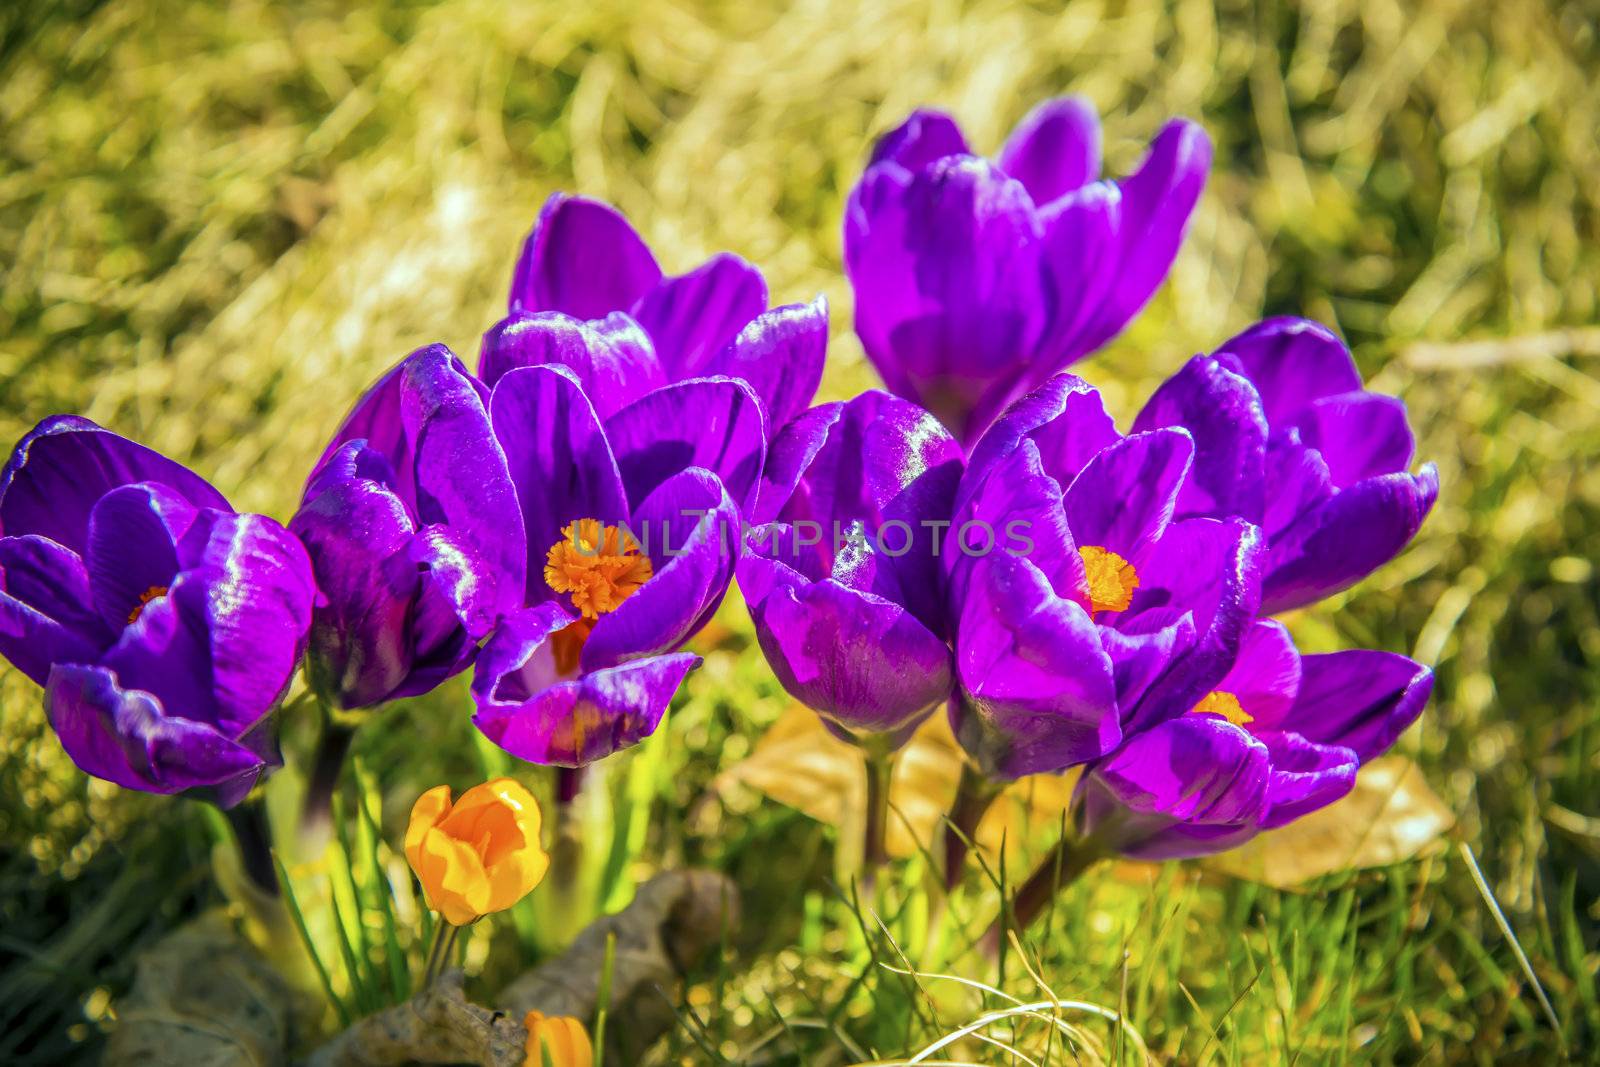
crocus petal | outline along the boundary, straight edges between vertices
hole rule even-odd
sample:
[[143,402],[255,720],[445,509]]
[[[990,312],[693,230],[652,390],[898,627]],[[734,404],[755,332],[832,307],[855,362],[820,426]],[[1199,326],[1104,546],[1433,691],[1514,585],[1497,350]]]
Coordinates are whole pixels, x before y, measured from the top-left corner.
[[770,439],[810,404],[822,377],[828,336],[828,312],[826,299],[820,295],[812,303],[788,305],[763,312],[742,329],[736,338],[705,365],[705,374],[744,379],[765,404],[767,433]]
[[647,246],[620,212],[606,204],[588,198],[554,194],[546,201],[535,227],[525,243],[514,274],[510,292],[510,310],[559,311],[579,319],[599,319],[614,311],[625,311],[660,282],[661,272]]
[[1192,213],[1205,184],[1212,158],[1211,141],[1197,124],[1177,118],[1167,124],[1152,142],[1148,155],[1135,173],[1119,182],[1121,198],[1117,237],[1120,253],[1112,287],[1075,343],[1084,351],[1093,351],[1119,332],[1146,303],[1165,278],[1180,245]]
[[1182,669],[1169,669],[1146,693],[1139,716],[1141,722],[1187,711],[1221,680],[1236,657],[1244,632],[1257,612],[1265,552],[1259,529],[1238,519],[1220,520],[1197,518],[1172,523],[1139,569],[1140,585],[1128,610],[1110,622],[1119,628],[1130,627],[1136,632],[1152,629],[1139,621],[1143,612],[1158,611],[1161,626],[1187,613],[1195,626],[1195,643],[1182,659]]
[[916,170],[947,156],[969,154],[969,149],[957,123],[946,112],[930,109],[917,109],[899,126],[880,137],[874,147],[870,161],[872,165],[888,162],[910,170]]
[[405,573],[418,584],[408,635],[412,644],[410,670],[388,699],[424,694],[472,664],[478,641],[488,634],[497,618],[494,596],[496,582],[471,547],[446,526],[427,526],[385,562],[392,581],[397,585]]
[[197,510],[172,489],[153,483],[142,483],[111,490],[97,502],[90,515],[86,560],[94,606],[107,626],[118,632],[143,606],[143,597],[164,592],[179,571],[178,544],[196,520]]
[[1101,756],[1115,747],[1121,736],[1111,662],[1102,648],[1096,627],[1078,602],[1058,597],[1036,567],[1021,558],[992,556],[976,562],[957,624],[957,667],[962,696],[951,708],[956,735],[987,775],[1007,780],[1029,774],[1062,770]]
[[495,385],[490,404],[491,421],[505,456],[521,510],[521,524],[526,533],[526,597],[531,604],[553,595],[543,581],[543,564],[548,549],[562,538],[562,529],[575,520],[594,519],[610,525],[625,521],[629,513],[621,476],[597,414],[571,372],[562,367],[542,366],[511,370]]
[[45,685],[52,663],[93,661],[113,637],[92,607],[88,573],[80,557],[47,538],[29,535],[0,538],[0,654],[36,683]]
[[1102,134],[1097,112],[1088,100],[1078,95],[1046,101],[1036,106],[1013,131],[997,158],[1000,169],[1023,184],[1036,204],[1043,205],[1099,177]]
[[564,681],[554,678],[548,636],[566,623],[553,605],[544,605],[520,616],[512,616],[491,638],[480,655],[472,690],[478,710],[473,723],[487,738],[517,757],[534,763],[580,767],[640,741],[654,731],[686,673],[700,661],[694,654],[678,653],[642,659]]
[[1008,408],[989,428],[971,452],[957,499],[958,509],[988,476],[991,466],[1011,453],[1024,439],[1033,440],[1039,451],[1044,472],[1066,487],[1098,453],[1121,438],[1097,391],[1078,377],[1065,373],[1056,375]]
[[1124,197],[1117,183],[1100,180],[1071,191],[1040,211],[1042,286],[1051,307],[1048,323],[1042,332],[1032,367],[1021,383],[1026,388],[1091,353],[1101,340],[1097,325],[1103,304],[1114,293],[1124,249],[1119,236],[1123,221]]
[[1133,423],[1135,433],[1170,426],[1184,426],[1194,438],[1196,459],[1178,499],[1178,515],[1239,516],[1253,522],[1260,521],[1265,505],[1263,475],[1269,427],[1258,395],[1247,379],[1226,369],[1215,357],[1196,356],[1157,389]]
[[1267,808],[1261,819],[1262,829],[1276,828],[1329,804],[1349,793],[1354,786],[1360,761],[1355,752],[1345,747],[1318,745],[1295,733],[1269,732],[1258,735],[1269,751],[1272,767],[1267,788]]
[[969,523],[987,531],[993,546],[981,553],[986,557],[991,550],[1026,558],[1044,575],[1056,596],[1087,604],[1085,567],[1063,509],[1061,485],[1044,473],[1039,450],[1033,441],[1025,438],[1008,456],[988,466],[989,474],[954,519],[950,534],[944,541],[944,558],[952,576],[951,594],[957,603],[962,599],[969,572],[975,565],[978,535],[968,535]]
[[1271,614],[1310,604],[1354,584],[1394,557],[1415,535],[1439,494],[1437,470],[1432,463],[1424,465],[1416,475],[1402,472],[1365,479],[1341,491],[1302,516],[1272,541],[1270,572],[1263,582],[1262,611]]
[[633,307],[632,315],[650,336],[668,381],[705,374],[704,365],[731,342],[740,331],[766,308],[767,294],[764,278],[754,266],[732,253],[720,253],[689,273],[668,279],[644,294]]
[[743,512],[748,513],[754,505],[765,454],[766,433],[760,400],[745,382],[729,378],[706,378],[677,382],[637,400],[606,421],[605,427],[630,504],[636,508],[671,476],[694,465],[716,474]]
[[787,508],[801,481],[807,474],[819,454],[827,444],[835,426],[844,415],[844,402],[833,402],[814,407],[802,413],[777,431],[768,450],[756,506],[751,517],[752,523],[758,525],[773,522]]
[[674,651],[707,622],[720,603],[733,576],[739,549],[740,512],[716,476],[702,469],[690,468],[660,484],[634,515],[629,527],[651,556],[654,575],[612,612],[598,618],[581,652],[581,665],[586,673],[645,656]]
[[1277,728],[1287,717],[1299,691],[1301,675],[1301,658],[1287,631],[1281,624],[1271,620],[1257,620],[1245,632],[1235,662],[1215,688],[1237,697],[1244,711],[1252,717],[1251,730],[1257,734]]
[[[1168,859],[1214,851],[1203,839],[1236,832],[1252,833],[1266,808],[1271,767],[1267,746],[1244,730],[1218,717],[1184,715],[1132,735],[1117,751],[1093,767],[1080,788],[1085,827],[1091,832],[1102,831],[1124,854],[1141,859]],[[1199,839],[1182,831],[1205,830]]]
[[1026,190],[984,160],[955,155],[909,177],[895,167],[871,170],[852,192],[846,215],[845,259],[856,297],[856,327],[868,356],[893,391],[928,407],[959,435],[973,437],[983,428],[968,424],[973,410],[998,377],[1016,379],[1040,330],[1044,313],[1037,266],[1039,225]]
[[230,510],[226,499],[196,474],[152,450],[102,428],[87,419],[74,416],[53,416],[42,421],[18,443],[0,476],[0,536],[41,535],[82,556],[86,553],[89,515],[96,502],[111,489],[137,482],[164,484],[194,506]]
[[349,442],[323,470],[317,486],[291,521],[288,530],[301,540],[309,556],[321,595],[309,634],[309,668],[314,688],[335,696],[344,708],[364,707],[387,700],[411,670],[414,647],[408,628],[419,582],[415,569],[389,566],[389,559],[405,552],[415,532],[403,502],[382,481],[358,476],[357,467],[363,457],[381,464],[383,459],[357,442]]
[[948,698],[951,691],[950,653],[947,645],[903,607],[876,595],[848,588],[831,579],[813,583],[791,583],[793,573],[779,563],[749,555],[740,564],[740,585],[749,597],[752,590],[765,590],[765,595],[749,604],[759,640],[768,662],[787,691],[844,729],[884,734],[902,729]]
[[1133,620],[1121,623],[1120,628],[1104,627],[1100,630],[1101,643],[1112,664],[1118,707],[1123,710],[1122,723],[1129,729],[1163,716],[1163,707],[1146,713],[1141,703],[1152,685],[1194,648],[1198,637],[1192,612],[1153,611],[1143,613]]
[[1291,423],[1299,410],[1319,398],[1360,390],[1363,384],[1349,351],[1333,332],[1317,322],[1300,318],[1282,317],[1261,321],[1225,343],[1215,352],[1218,359],[1235,364],[1239,372],[1252,381],[1261,397],[1267,417],[1274,426]]
[[1282,532],[1333,495],[1335,491],[1327,465],[1319,452],[1304,445],[1296,428],[1272,431],[1265,454],[1264,468],[1264,493],[1265,503],[1261,525],[1270,540],[1276,541]]
[[1106,548],[1138,566],[1171,520],[1178,496],[1194,456],[1194,442],[1186,430],[1172,427],[1130,435],[1097,454],[1073,481],[1064,494],[1064,508],[1076,543]]
[[1319,744],[1349,748],[1365,761],[1384,753],[1418,717],[1433,690],[1433,671],[1401,655],[1381,651],[1349,650],[1303,657],[1301,682],[1296,702],[1281,726]]
[[276,764],[208,725],[170,714],[150,693],[119,685],[116,672],[102,667],[59,664],[52,670],[46,688],[46,713],[72,762],[89,774],[131,789],[162,794],[200,790],[226,808],[242,800],[267,766]]
[[1404,403],[1393,397],[1360,391],[1321,398],[1306,407],[1296,418],[1296,425],[1306,446],[1316,449],[1327,464],[1332,482],[1336,487],[1347,487],[1365,478],[1407,470],[1414,450],[1414,439],[1407,421]]
[[632,320],[619,312],[606,321],[607,331],[557,312],[515,313],[484,334],[478,375],[491,389],[506,372],[521,367],[554,364],[570,368],[603,417],[659,386],[666,380],[647,336]]

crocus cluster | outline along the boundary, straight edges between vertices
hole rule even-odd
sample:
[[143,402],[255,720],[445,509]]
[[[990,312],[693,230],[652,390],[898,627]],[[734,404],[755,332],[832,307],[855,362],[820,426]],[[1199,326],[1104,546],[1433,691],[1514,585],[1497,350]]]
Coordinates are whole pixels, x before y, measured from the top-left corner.
[[[1133,175],[1101,179],[1099,119],[1084,101],[1067,97],[1037,107],[991,160],[974,154],[951,117],[919,110],[879,142],[846,210],[844,247],[859,339],[888,389],[813,408],[829,332],[824,300],[770,307],[763,274],[731,253],[670,277],[621,213],[601,202],[558,194],[546,204],[516,263],[505,317],[485,333],[475,370],[438,344],[405,357],[358,400],[312,470],[289,526],[234,512],[214,489],[180,465],[77,417],[51,417],[21,441],[0,478],[0,652],[46,689],[47,714],[71,757],[91,773],[133,788],[237,802],[278,759],[271,719],[304,652],[309,689],[347,717],[472,672],[473,723],[491,741],[525,761],[579,768],[653,733],[697,656],[685,650],[738,578],[762,649],[781,683],[842,736],[889,751],[929,714],[946,713],[975,767],[994,781],[1082,766],[1078,823],[1106,847],[1141,856],[1183,856],[1224,848],[1330,802],[1418,716],[1432,686],[1428,669],[1390,652],[1301,655],[1273,615],[1342,591],[1391,559],[1415,536],[1439,489],[1431,464],[1412,472],[1413,439],[1400,401],[1365,390],[1349,351],[1327,328],[1298,318],[1264,321],[1180,368],[1121,431],[1092,387],[1063,370],[1120,332],[1164,280],[1203,188],[1212,150],[1202,130],[1181,119],[1159,131]],[[504,787],[491,798],[427,793],[407,848],[450,922],[494,906],[502,839],[537,837]],[[532,857],[504,885],[537,880]]]

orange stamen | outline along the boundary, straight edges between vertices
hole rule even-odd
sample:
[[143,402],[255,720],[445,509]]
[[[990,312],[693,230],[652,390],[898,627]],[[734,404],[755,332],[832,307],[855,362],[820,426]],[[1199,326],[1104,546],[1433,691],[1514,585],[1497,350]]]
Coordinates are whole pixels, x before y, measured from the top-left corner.
[[131,611],[128,616],[128,624],[136,622],[147,605],[152,601],[166,595],[170,589],[166,586],[152,585],[139,595],[139,602]]
[[1236,726],[1242,727],[1254,721],[1254,717],[1244,710],[1237,696],[1226,691],[1213,691],[1207,695],[1190,710],[1190,714],[1211,715],[1220,716]]
[[564,527],[562,539],[549,549],[544,574],[546,582],[556,592],[570,594],[573,605],[584,618],[592,620],[615,609],[653,575],[651,559],[641,554],[637,543],[621,527],[603,524],[593,519],[583,519]]
[[1099,546],[1084,546],[1079,549],[1084,565],[1091,613],[1103,611],[1123,611],[1129,607],[1134,593],[1139,586],[1139,578],[1133,565],[1116,553]]

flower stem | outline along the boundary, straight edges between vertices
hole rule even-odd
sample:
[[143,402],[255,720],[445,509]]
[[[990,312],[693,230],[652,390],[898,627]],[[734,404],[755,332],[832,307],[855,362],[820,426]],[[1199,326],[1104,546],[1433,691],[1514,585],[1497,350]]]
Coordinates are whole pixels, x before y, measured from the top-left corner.
[[969,763],[964,762],[956,796],[948,813],[944,836],[944,883],[947,893],[960,883],[964,862],[981,821],[1000,794],[1000,785],[989,779]]
[[242,869],[253,884],[267,895],[275,898],[281,894],[271,848],[271,835],[264,808],[260,800],[251,800],[238,804],[224,813],[232,829],[240,855]]
[[581,767],[558,767],[556,769],[555,795],[556,803],[564,809],[575,801],[582,789],[585,769]]
[[983,939],[984,948],[992,955],[997,954],[1008,926],[1024,931],[1038,918],[1059,892],[1113,851],[1104,840],[1094,835],[1078,839],[1063,837],[1043,859],[1006,905]]
[[459,926],[445,920],[441,917],[436,927],[425,965],[424,973],[419,987],[419,991],[425,991],[433,985],[444,971],[448,968],[460,930]]
[[867,895],[872,896],[879,869],[888,861],[887,834],[890,793],[895,752],[884,748],[870,747],[866,749],[866,774],[865,832],[863,836],[863,857],[861,883]]
[[355,734],[354,728],[337,722],[330,716],[325,716],[323,730],[317,746],[308,780],[300,821],[300,834],[303,841],[319,844],[326,840],[332,821],[331,809],[333,795],[337,788],[342,769]]

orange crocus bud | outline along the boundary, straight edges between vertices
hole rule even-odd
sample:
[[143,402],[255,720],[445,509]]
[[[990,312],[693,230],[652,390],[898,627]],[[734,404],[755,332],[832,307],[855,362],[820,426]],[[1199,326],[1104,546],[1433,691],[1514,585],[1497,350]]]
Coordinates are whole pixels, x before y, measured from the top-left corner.
[[453,925],[466,925],[486,914],[510,908],[541,881],[550,862],[540,843],[541,816],[535,798],[517,781],[500,777],[467,790],[452,806],[449,787],[442,784],[422,794],[414,805],[405,839],[405,854],[424,889],[429,905]]
[[578,1020],[570,1016],[548,1017],[537,1011],[529,1011],[523,1021],[527,1032],[525,1067],[575,1067],[592,1067],[594,1061],[592,1044],[588,1033]]

